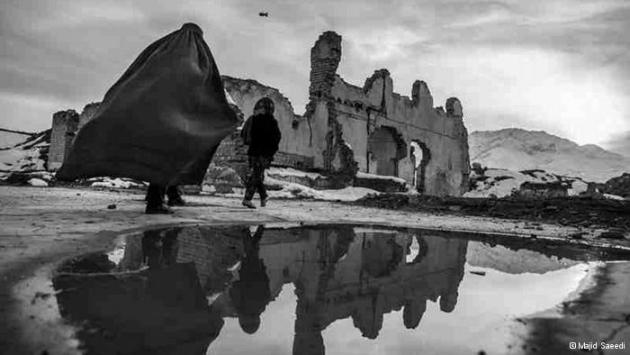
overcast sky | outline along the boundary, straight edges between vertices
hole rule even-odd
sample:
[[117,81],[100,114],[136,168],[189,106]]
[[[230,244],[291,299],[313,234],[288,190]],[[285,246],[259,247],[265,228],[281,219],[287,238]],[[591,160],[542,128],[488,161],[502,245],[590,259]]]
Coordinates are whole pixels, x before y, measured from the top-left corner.
[[[191,21],[201,26],[222,74],[254,79],[277,88],[291,100],[297,113],[303,113],[307,98],[310,49],[321,32],[331,29],[342,35],[342,61],[338,72],[348,81],[360,86],[375,69],[388,68],[393,78],[395,91],[409,96],[413,80],[427,81],[438,107],[450,96],[457,96],[463,103],[466,124],[469,131],[517,127],[544,131],[571,139],[581,144],[592,143],[630,153],[630,3],[626,0],[411,0],[407,1],[365,0],[277,0],[273,1],[203,0],[160,1],[154,0],[1,0],[0,18],[0,127],[33,131],[49,128],[53,111],[71,108],[80,111],[86,103],[99,100],[137,55],[151,42]],[[260,11],[268,12],[270,17],[258,17]]]

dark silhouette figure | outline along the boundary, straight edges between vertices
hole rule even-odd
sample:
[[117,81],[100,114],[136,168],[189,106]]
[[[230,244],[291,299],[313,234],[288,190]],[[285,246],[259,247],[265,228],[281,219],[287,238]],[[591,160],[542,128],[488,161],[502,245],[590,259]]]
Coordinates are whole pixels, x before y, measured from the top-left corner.
[[259,12],[259,16],[262,17],[267,17],[269,16],[268,12]]
[[269,168],[274,156],[278,150],[281,134],[276,120],[273,115],[274,111],[274,104],[271,99],[264,97],[255,104],[253,115],[246,121],[242,129],[241,133],[244,143],[248,145],[249,171],[245,179],[246,190],[242,204],[249,208],[255,208],[252,200],[256,191],[260,195],[261,203],[261,207],[266,206],[268,196],[264,184],[264,175],[265,169]]
[[255,333],[260,328],[260,317],[267,305],[271,300],[271,295],[269,287],[269,280],[264,263],[259,256],[259,243],[264,231],[264,227],[260,225],[253,236],[246,235],[243,239],[245,255],[241,262],[239,273],[239,280],[233,283],[229,291],[230,297],[238,315],[239,323],[243,331],[249,334]]
[[[169,209],[160,202],[164,195],[161,191],[172,185],[200,185],[219,144],[228,135],[234,132],[239,119],[227,100],[220,73],[200,27],[193,23],[186,23],[178,30],[166,35],[152,43],[141,52],[106,94],[93,117],[77,134],[62,166],[56,175],[57,179],[66,181],[99,176],[126,177],[151,183],[146,213],[170,213]],[[168,197],[171,205],[180,205],[183,200],[172,193]]]

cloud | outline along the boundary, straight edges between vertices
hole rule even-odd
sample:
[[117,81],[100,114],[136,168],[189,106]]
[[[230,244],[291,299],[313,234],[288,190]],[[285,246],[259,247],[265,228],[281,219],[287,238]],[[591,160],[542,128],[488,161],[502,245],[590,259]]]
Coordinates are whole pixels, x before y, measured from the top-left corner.
[[[65,107],[70,107],[70,103],[66,101],[61,101],[50,97],[30,95],[18,95],[10,93],[0,93],[0,105],[3,109],[0,118],[0,127],[5,128],[11,128],[34,132],[50,128],[53,113],[58,111]],[[9,123],[13,123],[13,125],[7,125],[4,120],[8,117],[16,117],[16,121],[8,120],[5,121]],[[47,125],[41,125],[42,119],[45,118]]]
[[[624,0],[575,1],[571,0],[475,0],[395,0],[386,2],[375,0],[268,1],[263,3],[241,0],[128,1],[5,0],[0,7],[0,94],[1,126],[26,129],[43,129],[50,125],[52,111],[73,107],[78,110],[87,102],[100,100],[106,90],[149,43],[189,21],[197,22],[202,28],[222,73],[243,78],[253,78],[278,89],[291,99],[299,114],[307,101],[310,49],[321,32],[333,29],[343,36],[342,61],[338,72],[347,80],[360,86],[375,69],[388,68],[392,74],[396,91],[408,95],[415,78],[427,81],[439,106],[451,95],[463,100],[466,122],[470,130],[517,126],[530,129],[542,129],[583,143],[605,143],[619,130],[630,130],[630,120],[626,114],[630,108],[630,36],[630,3]],[[33,105],[43,97],[48,106]],[[260,11],[270,12],[268,18],[258,17]],[[46,115],[43,108],[53,108]]]

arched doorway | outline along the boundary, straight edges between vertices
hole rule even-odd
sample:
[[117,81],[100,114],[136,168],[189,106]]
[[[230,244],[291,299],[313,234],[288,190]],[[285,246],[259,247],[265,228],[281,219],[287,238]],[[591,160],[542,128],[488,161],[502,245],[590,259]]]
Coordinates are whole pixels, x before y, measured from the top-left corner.
[[423,193],[425,189],[425,179],[426,167],[430,159],[430,151],[425,144],[417,140],[413,140],[410,144],[410,152],[409,156],[411,160],[414,169],[413,178],[413,184],[418,192]]
[[404,158],[407,154],[404,142],[396,130],[391,127],[383,126],[378,128],[369,136],[368,141],[367,163],[369,172],[379,175],[390,176],[398,176],[398,163],[400,159]]

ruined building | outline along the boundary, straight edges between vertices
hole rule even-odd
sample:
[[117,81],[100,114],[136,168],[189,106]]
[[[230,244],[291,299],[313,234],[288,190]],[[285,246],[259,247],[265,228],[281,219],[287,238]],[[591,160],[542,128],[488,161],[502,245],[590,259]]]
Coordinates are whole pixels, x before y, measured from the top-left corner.
[[[319,37],[311,51],[311,65],[309,93],[309,102],[303,115],[297,115],[288,99],[277,90],[254,81],[224,76],[225,89],[244,117],[251,116],[256,100],[269,96],[276,104],[276,115],[283,138],[273,165],[319,171],[346,184],[357,182],[357,176],[366,177],[363,173],[399,177],[422,193],[433,195],[460,195],[467,191],[469,171],[468,143],[461,102],[456,98],[449,98],[443,107],[434,107],[433,99],[427,84],[422,81],[414,81],[410,98],[393,92],[393,80],[386,69],[377,70],[361,87],[346,82],[337,72],[341,57],[341,36],[333,32],[325,32]],[[217,151],[214,162],[219,165],[226,165],[242,171],[247,164],[246,149],[237,132],[224,140]],[[80,128],[96,111],[98,105],[90,104],[84,109],[76,129]],[[71,144],[71,139],[59,143]]]
[[[276,114],[283,137],[275,164],[305,169],[314,169],[337,175],[354,176],[357,172],[400,177],[423,193],[434,195],[460,195],[467,191],[469,164],[467,131],[463,123],[463,112],[461,102],[456,98],[449,98],[445,104],[445,109],[433,106],[433,99],[426,83],[418,80],[413,84],[411,98],[393,92],[393,82],[388,71],[384,69],[378,70],[359,87],[346,82],[336,73],[341,57],[341,37],[333,32],[325,32],[318,39],[311,51],[311,65],[309,95],[309,101],[304,116],[296,115],[289,101],[276,89],[265,86],[255,81],[224,77],[225,87],[245,116],[251,115],[255,102],[266,95],[276,102]],[[245,157],[239,157],[239,137],[235,135],[224,141],[217,154],[217,161],[235,165],[245,162]]]
[[[279,297],[285,285],[292,283],[296,300],[293,346],[294,354],[323,354],[325,347],[323,334],[325,329],[340,320],[350,319],[364,338],[377,339],[383,327],[387,313],[410,330],[417,328],[431,303],[435,303],[442,312],[449,313],[455,310],[459,295],[458,289],[463,278],[469,241],[463,239],[405,233],[389,230],[370,231],[351,227],[337,227],[333,229],[315,228],[267,229],[261,239],[257,256],[264,266],[270,297],[264,301],[270,304]],[[217,295],[212,302],[212,308],[226,318],[238,318],[238,313],[229,289],[234,287],[233,274],[228,268],[240,261],[242,269],[244,252],[243,235],[247,240],[251,234],[248,228],[236,227],[223,228],[194,226],[174,228],[163,232],[163,242],[160,256],[167,260],[169,267],[193,264],[204,296]],[[122,270],[138,270],[147,254],[143,249],[144,242],[161,232],[144,232],[142,240],[136,234],[126,238],[126,245],[121,265]],[[417,253],[413,252],[411,246],[414,242],[418,244]],[[252,289],[249,298],[261,297]],[[101,305],[90,298],[89,303]],[[191,287],[189,291],[200,292]]]

